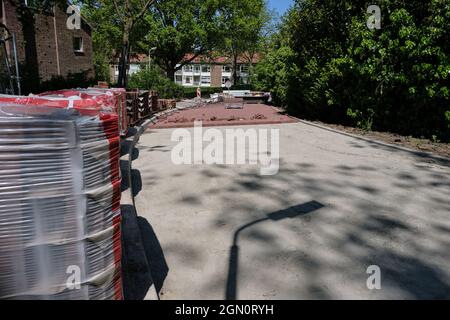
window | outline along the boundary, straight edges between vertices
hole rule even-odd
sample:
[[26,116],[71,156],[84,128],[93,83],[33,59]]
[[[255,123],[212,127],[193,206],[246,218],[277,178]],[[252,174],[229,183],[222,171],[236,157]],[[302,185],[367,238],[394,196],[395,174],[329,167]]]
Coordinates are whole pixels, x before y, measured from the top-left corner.
[[131,75],[132,75],[140,71],[141,70],[140,65],[134,64],[130,64],[129,67],[128,74]]
[[196,73],[200,73],[201,68],[200,65],[194,65],[194,72]]
[[201,83],[204,84],[210,84],[211,82],[211,77],[207,76],[202,76],[201,79]]
[[74,52],[78,53],[82,53],[83,51],[83,38],[81,37],[74,37],[73,40]]
[[203,65],[202,68],[202,73],[209,73],[211,71],[211,67],[208,65]]
[[222,66],[222,72],[231,73],[231,66],[229,65],[226,65]]
[[247,65],[240,65],[240,68],[239,69],[241,73],[248,73],[249,71],[249,66]]
[[185,65],[183,69],[184,69],[185,72],[192,72],[192,65]]
[[185,83],[187,84],[191,84],[191,80],[192,82],[191,76],[186,76],[185,79]]
[[193,80],[194,78],[194,85],[199,85],[200,83],[200,76],[194,76]]
[[175,78],[175,82],[178,84],[182,84],[182,76],[180,75],[176,75]]

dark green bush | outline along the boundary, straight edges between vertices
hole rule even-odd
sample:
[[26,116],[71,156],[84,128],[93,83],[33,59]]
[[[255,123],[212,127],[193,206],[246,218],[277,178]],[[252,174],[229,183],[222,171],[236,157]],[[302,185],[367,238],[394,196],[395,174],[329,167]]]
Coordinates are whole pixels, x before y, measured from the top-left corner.
[[289,112],[306,118],[358,126],[367,130],[381,130],[416,136],[435,137],[442,141],[450,141],[450,0],[416,0],[404,1],[384,0],[380,5],[382,12],[382,25],[380,30],[369,30],[366,25],[368,15],[366,11],[371,2],[362,0],[348,1],[326,0],[297,0],[295,6],[284,19],[278,36],[255,71],[257,89],[271,91],[277,104],[287,108]]
[[152,90],[157,91],[160,98],[165,99],[176,99],[183,98],[184,92],[181,86],[176,84],[165,76],[161,70],[158,66],[154,65],[150,69],[146,67],[131,76],[128,83],[128,88],[131,89]]
[[31,92],[34,93],[59,90],[65,89],[78,88],[87,88],[92,86],[96,84],[96,81],[92,78],[87,75],[91,74],[88,72],[72,73],[65,77],[61,76],[56,76],[49,80],[40,83],[37,88],[29,83],[28,78],[24,77],[24,90],[26,94]]

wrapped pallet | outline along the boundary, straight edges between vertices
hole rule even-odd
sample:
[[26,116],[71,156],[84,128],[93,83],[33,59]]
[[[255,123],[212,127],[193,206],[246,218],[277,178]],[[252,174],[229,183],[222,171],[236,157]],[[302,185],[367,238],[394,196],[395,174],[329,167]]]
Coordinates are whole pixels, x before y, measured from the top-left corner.
[[107,111],[95,102],[88,99],[79,100],[0,96],[0,299],[122,299],[121,264],[119,140],[118,115]]
[[125,89],[119,88],[111,88],[107,89],[101,88],[90,88],[86,89],[76,89],[52,91],[46,92],[39,94],[40,97],[49,98],[67,98],[72,99],[77,97],[83,100],[94,100],[99,106],[105,110],[109,110],[116,113],[119,118],[119,128],[121,136],[125,136],[128,130],[127,111],[125,106],[126,100],[126,93]]

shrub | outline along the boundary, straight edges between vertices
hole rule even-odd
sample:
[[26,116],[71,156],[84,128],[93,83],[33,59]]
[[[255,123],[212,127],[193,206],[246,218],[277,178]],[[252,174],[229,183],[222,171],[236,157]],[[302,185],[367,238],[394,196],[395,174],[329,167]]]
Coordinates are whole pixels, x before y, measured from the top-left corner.
[[160,68],[156,66],[152,66],[150,69],[146,67],[131,76],[128,83],[128,88],[131,89],[152,90],[157,91],[160,98],[165,99],[176,99],[183,98],[184,94],[183,87],[174,83],[174,82],[166,77],[162,72]]
[[89,72],[82,72],[78,73],[69,73],[67,77],[60,76],[56,76],[47,81],[41,82],[39,86],[39,92],[51,91],[58,90],[76,88],[85,88],[90,87],[96,84],[95,79],[88,76]]
[[369,30],[366,25],[368,1],[299,0],[284,19],[278,36],[257,68],[255,77],[257,88],[271,91],[276,104],[286,107],[291,113],[306,118],[358,126],[367,130],[383,130],[409,135],[429,137],[449,142],[450,134],[448,107],[450,103],[450,25],[448,21],[450,14],[450,0],[411,0],[406,2],[390,0],[383,1],[382,30]]

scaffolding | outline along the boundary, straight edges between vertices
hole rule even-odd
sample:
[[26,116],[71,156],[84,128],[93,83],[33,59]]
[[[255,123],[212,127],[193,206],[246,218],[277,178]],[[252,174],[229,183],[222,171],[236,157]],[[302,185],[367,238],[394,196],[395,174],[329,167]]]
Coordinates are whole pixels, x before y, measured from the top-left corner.
[[[21,95],[21,83],[20,78],[16,36],[15,33],[11,33],[6,26],[0,23],[0,93],[13,94]],[[12,59],[10,56],[9,51],[12,46]]]

